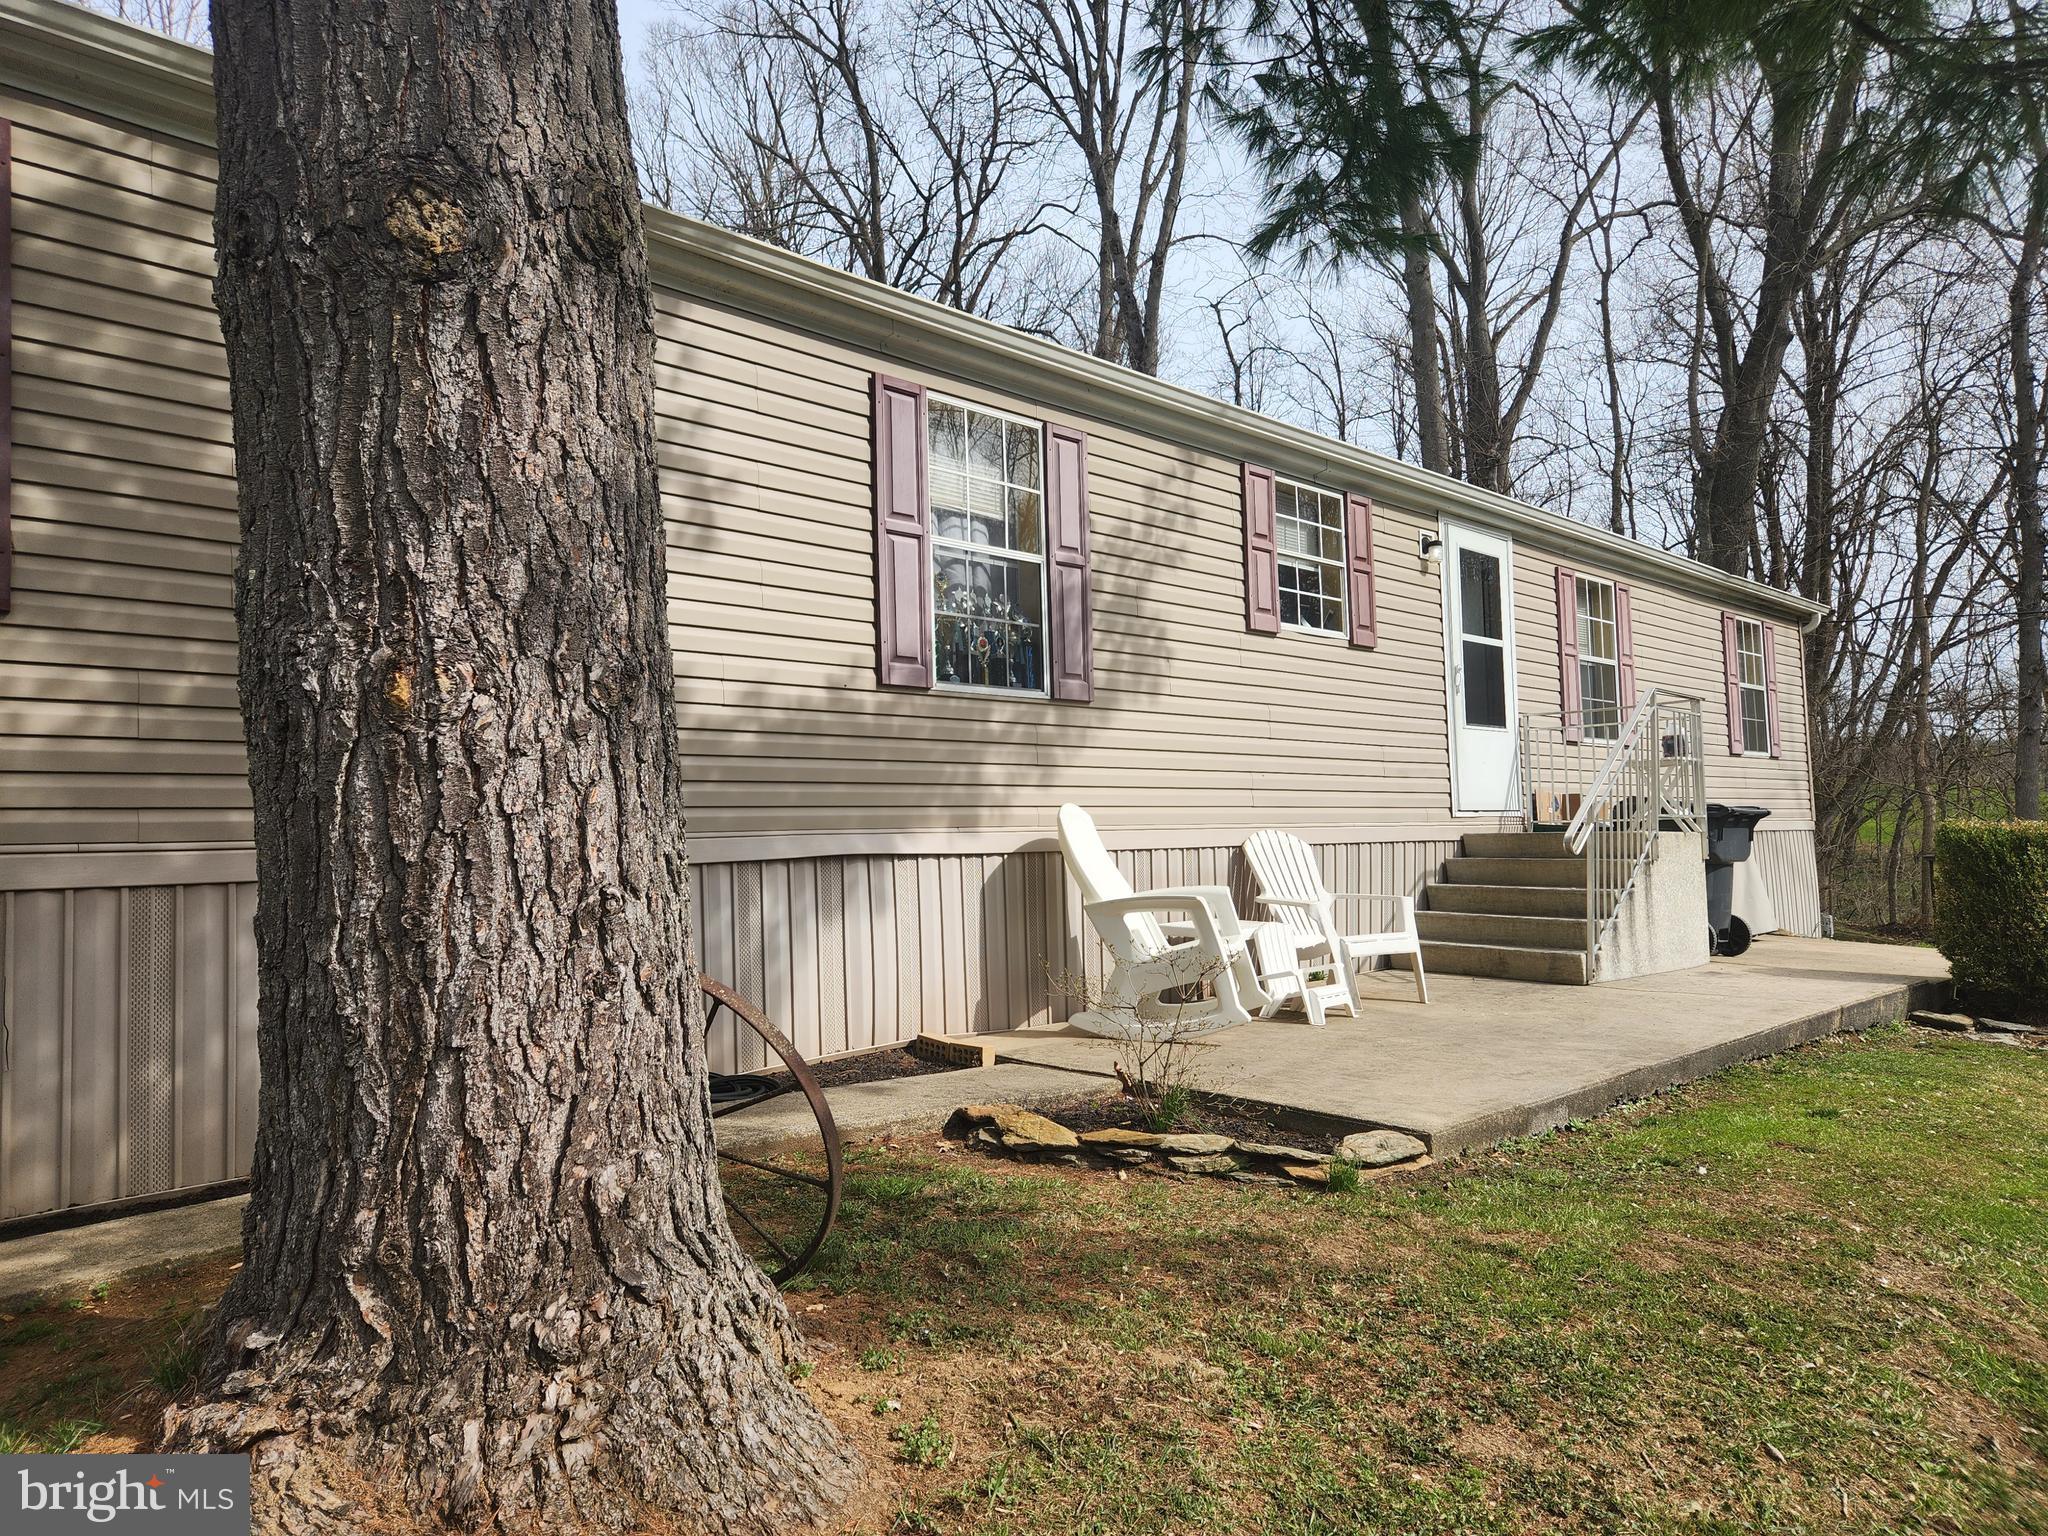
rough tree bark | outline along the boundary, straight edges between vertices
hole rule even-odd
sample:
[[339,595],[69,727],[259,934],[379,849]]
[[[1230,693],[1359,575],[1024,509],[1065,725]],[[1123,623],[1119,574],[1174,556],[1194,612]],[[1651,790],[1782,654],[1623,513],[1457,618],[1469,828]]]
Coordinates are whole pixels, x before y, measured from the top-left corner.
[[2048,599],[2044,599],[2044,581],[2048,581],[2048,538],[2044,538],[2042,495],[2042,428],[2033,318],[2044,260],[2048,260],[2048,159],[2036,143],[2037,160],[2030,176],[2028,204],[2008,296],[2008,347],[2012,377],[2014,420],[2010,494],[2018,568],[2015,588],[2018,630],[2015,765],[2016,815],[2034,819],[2042,815],[2044,740],[2048,740],[2048,657],[2044,657],[2044,627],[2048,627]]
[[682,803],[653,430],[650,303],[612,0],[535,0],[488,8],[414,0],[214,0],[220,155],[217,300],[229,352],[242,529],[236,603],[258,862],[261,1097],[243,1267],[217,1311],[196,1399],[166,1416],[171,1447],[254,1452],[260,1517],[272,1528],[361,1529],[335,1497],[371,1487],[405,1510],[479,1530],[623,1526],[644,1506],[674,1511],[678,1527],[757,1532],[812,1523],[851,1486],[853,1460],[788,1375],[799,1344],[777,1295],[734,1246],[721,1213],[691,962]]
[[1442,379],[1437,352],[1437,305],[1426,237],[1427,223],[1418,198],[1405,198],[1402,209],[1402,227],[1406,243],[1402,253],[1402,280],[1410,347],[1410,367],[1413,376],[1419,460],[1423,468],[1439,473],[1450,473],[1449,435],[1444,408]]

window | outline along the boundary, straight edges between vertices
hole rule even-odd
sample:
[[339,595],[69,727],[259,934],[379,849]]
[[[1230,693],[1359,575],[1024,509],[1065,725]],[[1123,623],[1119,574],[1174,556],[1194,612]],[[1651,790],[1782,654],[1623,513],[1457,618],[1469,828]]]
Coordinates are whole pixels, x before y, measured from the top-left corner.
[[938,685],[1043,694],[1045,690],[1044,572],[1042,431],[1040,425],[933,396],[928,410],[928,467],[933,557],[934,667]]
[[1738,619],[1736,625],[1738,676],[1742,747],[1745,754],[1768,755],[1772,749],[1766,677],[1764,626],[1758,621]]
[[1616,595],[1613,583],[1581,576],[1575,578],[1580,705],[1584,740],[1611,741],[1618,737],[1622,711]]
[[1502,597],[1502,563],[1500,557],[1485,550],[1461,547],[1458,551],[1458,624],[1460,647],[1460,688],[1463,698],[1463,719],[1466,726],[1504,730],[1508,724],[1507,657]]
[[1279,615],[1282,626],[1335,635],[1345,635],[1344,598],[1345,585],[1344,498],[1338,494],[1283,480],[1275,481],[1275,530],[1277,554]]

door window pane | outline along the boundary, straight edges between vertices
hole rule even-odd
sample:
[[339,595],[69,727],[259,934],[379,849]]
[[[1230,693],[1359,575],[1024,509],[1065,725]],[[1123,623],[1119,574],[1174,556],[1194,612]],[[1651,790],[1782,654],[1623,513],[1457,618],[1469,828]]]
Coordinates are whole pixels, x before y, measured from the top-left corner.
[[1507,696],[1505,670],[1505,647],[1484,640],[1468,638],[1462,642],[1463,668],[1464,723],[1470,726],[1505,728],[1507,721]]
[[1503,638],[1501,603],[1501,572],[1499,559],[1495,556],[1470,549],[1460,549],[1460,620],[1463,634],[1470,636],[1480,636],[1496,640]]

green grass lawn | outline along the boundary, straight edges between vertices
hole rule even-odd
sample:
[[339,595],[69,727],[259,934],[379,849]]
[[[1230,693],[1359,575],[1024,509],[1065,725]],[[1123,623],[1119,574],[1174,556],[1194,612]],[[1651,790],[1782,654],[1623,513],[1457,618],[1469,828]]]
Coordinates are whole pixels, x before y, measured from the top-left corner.
[[[1741,1068],[1680,1094],[1419,1178],[1340,1195],[1016,1167],[929,1142],[856,1150],[843,1226],[789,1301],[819,1347],[810,1387],[865,1448],[877,1489],[859,1530],[956,1533],[1715,1532],[2048,1532],[2048,1054],[1893,1029]],[[226,1276],[221,1262],[0,1322],[0,1447],[133,1445],[184,1368],[170,1340]]]
[[843,1232],[793,1301],[829,1349],[816,1380],[897,1478],[896,1527],[951,1532],[2048,1531],[2048,1054],[1890,1030],[1733,1071],[1693,1090],[1415,1182],[1335,1196],[994,1167],[965,1153],[861,1153]]

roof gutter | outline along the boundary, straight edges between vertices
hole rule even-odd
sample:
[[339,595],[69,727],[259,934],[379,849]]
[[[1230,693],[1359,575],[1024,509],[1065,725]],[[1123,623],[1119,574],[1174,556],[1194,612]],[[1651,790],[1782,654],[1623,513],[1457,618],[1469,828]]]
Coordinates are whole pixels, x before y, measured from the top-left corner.
[[[1234,459],[1250,457],[1297,476],[1335,480],[1414,511],[1446,513],[1598,564],[1755,611],[1796,618],[1808,633],[1829,610],[1821,604],[1563,516],[1130,370],[651,205],[644,210],[651,272],[665,281],[837,339],[958,376],[971,363],[984,377],[1061,408],[1116,421],[1159,438]],[[56,0],[0,0],[0,82],[25,94],[51,97],[210,146],[215,142],[210,54]]]

